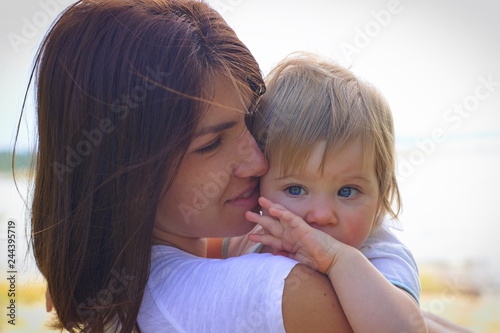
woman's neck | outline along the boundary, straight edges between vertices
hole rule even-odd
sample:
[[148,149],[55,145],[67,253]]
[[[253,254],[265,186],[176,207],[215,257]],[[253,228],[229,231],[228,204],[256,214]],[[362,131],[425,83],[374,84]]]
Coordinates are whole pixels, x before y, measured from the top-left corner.
[[152,239],[153,244],[161,245],[165,245],[175,247],[181,250],[200,257],[207,257],[207,242],[206,238],[192,238],[180,236],[173,234],[165,232],[154,227]]

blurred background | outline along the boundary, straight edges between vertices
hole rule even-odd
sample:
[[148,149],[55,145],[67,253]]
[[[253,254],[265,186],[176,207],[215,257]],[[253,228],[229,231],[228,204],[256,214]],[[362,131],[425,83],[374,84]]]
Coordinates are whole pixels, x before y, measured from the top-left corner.
[[[398,174],[403,205],[398,234],[411,249],[419,265],[423,290],[421,307],[459,323],[477,332],[500,332],[500,174],[500,3],[493,0],[466,1],[462,0],[371,0],[367,1],[313,0],[212,0],[211,4],[220,12],[255,56],[265,75],[284,57],[295,51],[304,50],[320,54],[348,67],[361,78],[375,85],[389,101],[394,115],[398,158]],[[54,19],[72,0],[21,0],[2,3],[0,18],[0,205],[0,308],[4,310],[7,303],[7,228],[8,220],[16,222],[17,242],[17,313],[16,326],[9,325],[3,310],[0,321],[0,332],[52,332],[43,325],[51,316],[44,311],[43,282],[26,248],[25,225],[28,216],[24,204],[28,191],[24,169],[35,141],[35,129],[31,97],[22,120],[18,148],[19,194],[14,185],[10,171],[10,154],[34,55],[43,36]]]

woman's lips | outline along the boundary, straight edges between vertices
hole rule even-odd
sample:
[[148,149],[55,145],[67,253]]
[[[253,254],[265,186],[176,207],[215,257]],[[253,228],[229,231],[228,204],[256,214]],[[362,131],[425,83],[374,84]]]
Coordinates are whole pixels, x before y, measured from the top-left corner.
[[254,186],[247,190],[246,190],[242,193],[233,199],[227,201],[227,203],[233,206],[241,207],[243,208],[250,209],[256,206],[258,202],[259,193],[257,184],[256,186],[255,184]]

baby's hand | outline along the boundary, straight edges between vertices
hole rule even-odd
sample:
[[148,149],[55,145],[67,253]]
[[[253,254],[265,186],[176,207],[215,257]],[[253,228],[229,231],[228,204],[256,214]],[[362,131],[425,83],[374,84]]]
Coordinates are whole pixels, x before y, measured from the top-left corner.
[[249,239],[254,242],[259,242],[271,246],[276,249],[278,253],[285,254],[289,257],[323,273],[327,273],[334,264],[339,253],[346,245],[336,240],[327,234],[310,226],[301,218],[282,206],[262,197],[258,200],[262,207],[267,209],[272,217],[264,216],[251,212],[246,212],[246,217],[249,221],[260,224],[267,232],[264,234],[249,234]]

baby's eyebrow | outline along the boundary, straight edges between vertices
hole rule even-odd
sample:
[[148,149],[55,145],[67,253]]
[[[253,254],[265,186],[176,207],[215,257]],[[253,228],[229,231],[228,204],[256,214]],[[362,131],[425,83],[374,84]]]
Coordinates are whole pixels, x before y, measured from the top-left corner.
[[[347,183],[351,181],[361,181],[366,183],[370,183],[372,181],[371,180],[365,177],[361,176],[348,176],[344,178],[340,178],[341,183],[342,182],[346,182]],[[278,181],[283,180],[289,178],[294,178],[299,179],[303,178],[303,175],[297,174],[299,175],[289,174],[291,175],[286,175],[274,178],[275,181]]]
[[275,181],[281,180],[289,178],[299,178],[301,177],[300,173],[299,175],[295,175],[291,174],[290,175],[286,175],[274,178]]
[[370,180],[362,176],[355,176],[353,177],[349,177],[346,179],[352,180],[350,179],[354,180],[358,180],[366,182],[370,182]]

